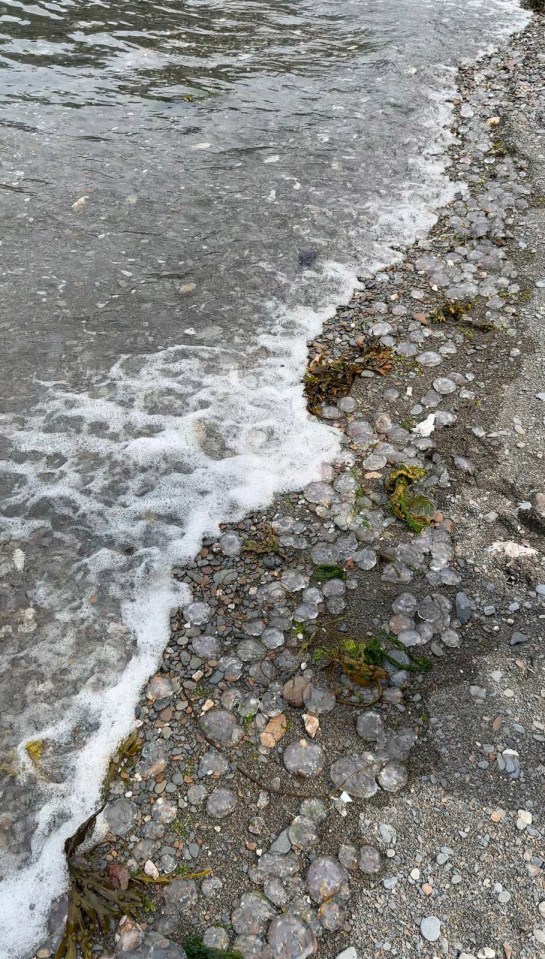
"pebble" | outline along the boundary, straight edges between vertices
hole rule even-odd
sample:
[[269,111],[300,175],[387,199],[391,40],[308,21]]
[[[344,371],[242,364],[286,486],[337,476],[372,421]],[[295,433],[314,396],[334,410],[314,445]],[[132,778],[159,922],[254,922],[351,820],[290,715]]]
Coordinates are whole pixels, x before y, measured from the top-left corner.
[[326,758],[324,751],[321,746],[317,744],[301,738],[299,741],[291,744],[284,749],[283,758],[284,764],[289,772],[308,777],[316,775],[324,768]]
[[435,916],[429,916],[422,919],[420,926],[420,930],[423,937],[429,942],[435,942],[440,938],[441,932],[441,924],[439,919]]

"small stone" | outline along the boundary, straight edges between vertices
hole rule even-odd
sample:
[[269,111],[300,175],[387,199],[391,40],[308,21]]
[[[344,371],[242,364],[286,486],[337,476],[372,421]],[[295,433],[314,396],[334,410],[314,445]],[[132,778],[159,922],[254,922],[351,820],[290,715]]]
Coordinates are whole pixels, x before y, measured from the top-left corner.
[[433,387],[435,391],[441,395],[448,395],[456,391],[456,385],[453,381],[448,378],[444,377],[437,377],[433,382]]
[[322,902],[333,898],[346,889],[348,881],[348,874],[337,860],[328,856],[315,858],[307,872],[307,883],[311,897],[317,902]]
[[332,764],[330,772],[331,778],[335,786],[351,796],[358,798],[370,798],[378,791],[373,772],[363,757],[354,755],[338,760]]
[[240,538],[237,534],[230,532],[221,536],[219,542],[220,548],[224,554],[229,557],[237,556],[240,552],[242,546]]
[[200,725],[207,738],[212,741],[222,745],[233,745],[238,742],[242,735],[242,729],[237,725],[234,715],[225,709],[215,708],[211,708],[200,720]]
[[268,933],[268,942],[272,953],[275,959],[307,959],[317,951],[317,940],[312,930],[300,917],[285,914],[276,918],[271,922]]
[[310,684],[303,691],[303,701],[308,711],[316,715],[330,712],[334,709],[336,702],[336,698],[329,690]]
[[382,859],[379,851],[375,848],[369,845],[363,845],[360,850],[359,869],[366,874],[376,874],[380,872],[382,863]]
[[533,819],[532,814],[526,810],[518,810],[517,815],[517,820],[516,825],[518,830],[523,831],[528,827],[526,826],[532,825]]
[[218,657],[220,652],[220,643],[214,636],[202,635],[201,636],[195,637],[191,640],[191,647],[196,656],[202,659],[214,659]]
[[347,844],[342,844],[339,850],[338,857],[343,867],[350,871],[355,871],[358,865],[358,856],[356,848],[354,846]]
[[203,945],[212,949],[227,950],[229,945],[229,937],[225,929],[221,927],[208,927],[204,932],[202,937]]
[[201,777],[225,775],[228,769],[228,763],[225,757],[221,753],[211,749],[202,756],[199,763],[198,774]]
[[290,705],[296,708],[302,707],[304,702],[304,692],[311,683],[305,676],[297,676],[291,679],[284,685],[282,694],[285,701]]
[[184,610],[184,614],[188,622],[192,625],[203,625],[208,622],[212,614],[212,610],[208,604],[204,602],[195,602],[190,604]]
[[529,641],[529,637],[521,632],[517,631],[514,631],[511,636],[510,641],[511,646],[519,645],[525,643]]
[[457,618],[462,625],[466,625],[472,617],[472,608],[468,597],[465,592],[458,592],[456,595],[456,614]]
[[384,734],[384,726],[382,718],[379,713],[373,710],[362,710],[357,717],[356,727],[358,735],[363,739],[367,741],[376,742],[380,740]]
[[422,365],[428,367],[432,367],[440,364],[442,360],[440,355],[433,351],[426,351],[421,353],[416,356],[416,361]]
[[284,751],[283,758],[284,764],[289,772],[307,777],[316,775],[322,771],[325,763],[325,754],[321,746],[317,744],[301,738],[300,740],[287,746]]
[[288,836],[293,847],[306,851],[311,849],[319,842],[319,836],[315,821],[309,817],[301,816],[297,816],[288,828]]
[[389,792],[397,792],[407,783],[408,775],[406,768],[399,762],[394,760],[386,764],[377,776],[380,787]]
[[423,937],[429,942],[434,942],[438,940],[441,934],[441,927],[440,920],[434,916],[430,916],[422,919],[420,926],[420,930]]
[[107,826],[107,830],[117,836],[124,836],[131,832],[138,819],[138,807],[128,799],[122,798],[107,805],[103,813],[104,820]]
[[261,744],[266,748],[270,749],[274,748],[283,737],[287,730],[287,717],[282,713],[269,720],[267,724],[260,735]]
[[358,959],[358,955],[356,950],[352,945],[337,955],[336,959]]
[[207,801],[206,806],[206,812],[211,816],[215,818],[223,818],[231,814],[234,810],[237,804],[237,797],[233,791],[223,788],[218,788],[212,792]]
[[232,924],[235,931],[238,935],[253,936],[260,935],[264,933],[267,927],[268,921],[273,917],[274,912],[270,905],[260,894],[251,892],[243,894],[239,906],[232,912]]

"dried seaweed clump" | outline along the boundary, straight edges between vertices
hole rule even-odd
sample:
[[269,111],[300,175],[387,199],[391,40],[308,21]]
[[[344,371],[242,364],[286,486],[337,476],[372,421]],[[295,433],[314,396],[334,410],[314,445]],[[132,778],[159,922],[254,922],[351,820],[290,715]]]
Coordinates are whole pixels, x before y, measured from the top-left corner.
[[336,634],[330,637],[326,646],[320,646],[315,650],[314,657],[317,662],[326,661],[338,665],[349,679],[355,684],[363,688],[375,686],[377,692],[376,703],[382,694],[382,684],[387,678],[387,673],[382,666],[382,659],[379,664],[373,656],[369,657],[368,642],[355,640]]
[[441,306],[431,313],[429,318],[432,323],[461,322],[467,313],[471,312],[473,308],[473,304],[469,301],[465,302],[457,301],[445,301]]
[[420,493],[414,493],[410,488],[418,481],[426,477],[427,471],[420,467],[409,466],[402,464],[393,471],[385,482],[385,488],[390,497],[390,502],[393,513],[399,518],[405,521],[410,530],[418,534],[429,524],[435,512],[435,504],[426,496]]
[[362,365],[356,361],[353,355],[343,354],[336,357],[332,357],[325,353],[321,353],[310,362],[304,381],[304,390],[307,401],[307,409],[314,414],[318,414],[322,405],[332,405],[340,398],[349,394],[354,381],[362,372]]
[[391,349],[376,342],[370,342],[363,338],[354,348],[344,351],[335,357],[325,352],[318,353],[309,363],[304,382],[304,388],[308,410],[315,415],[319,413],[322,405],[334,405],[340,398],[348,395],[356,378],[360,376],[363,370],[368,369],[380,375],[385,375],[390,372],[393,366],[393,354]]

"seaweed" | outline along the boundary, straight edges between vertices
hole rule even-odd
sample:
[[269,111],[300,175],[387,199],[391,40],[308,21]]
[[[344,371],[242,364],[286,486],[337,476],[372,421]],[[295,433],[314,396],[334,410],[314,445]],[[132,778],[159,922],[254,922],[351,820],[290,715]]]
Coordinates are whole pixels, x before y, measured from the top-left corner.
[[422,494],[411,492],[410,488],[417,482],[427,476],[427,471],[420,467],[409,466],[402,464],[390,474],[385,483],[385,490],[389,494],[391,508],[394,514],[405,522],[411,531],[418,534],[429,524],[435,512],[435,506],[431,499]]
[[324,564],[316,567],[312,575],[312,578],[321,582],[325,582],[334,579],[339,579],[343,580],[346,579],[346,572],[342,567],[332,564]]
[[[385,661],[398,668],[414,673],[426,673],[433,667],[431,661],[425,657],[416,656],[395,637],[385,632],[368,639],[362,640],[338,636],[334,645],[318,647],[315,652],[315,658],[318,662],[325,660],[336,663],[353,683],[363,687],[376,685],[379,699],[382,692],[382,684],[387,678],[387,672],[384,667]],[[409,657],[409,663],[401,665],[388,648],[386,643],[403,652]]]
[[275,553],[283,558],[283,554],[280,548],[279,537],[270,524],[266,524],[263,530],[263,538],[260,540],[249,539],[244,541],[242,548],[242,552],[249,552],[259,554]]
[[406,653],[410,660],[409,664],[404,664],[401,668],[409,672],[416,673],[427,673],[432,667],[432,661],[425,657],[416,656],[412,651],[393,635],[388,633],[383,633],[374,637],[366,643],[367,656],[369,662],[381,664],[386,660],[392,665],[400,667],[399,661],[392,657],[384,644],[385,640],[395,648]]
[[444,323],[448,321],[455,322],[461,322],[466,314],[472,311],[474,305],[469,301],[465,302],[459,301],[452,301],[446,300],[442,305],[430,314],[429,318],[432,323]]
[[65,853],[67,861],[69,878],[68,911],[64,932],[54,959],[77,959],[79,954],[84,959],[91,959],[97,936],[106,936],[111,930],[112,923],[121,919],[124,914],[133,918],[143,906],[143,898],[142,891],[134,886],[135,880],[129,880],[133,887],[123,890],[115,887],[105,874],[100,873],[75,852],[93,829],[101,809],[88,818],[65,844]]
[[360,374],[363,368],[357,361],[353,354],[344,353],[335,358],[322,353],[311,362],[304,379],[304,389],[309,412],[315,414],[319,413],[321,405],[333,404],[338,398],[348,395],[354,381]]
[[38,765],[42,757],[45,746],[44,740],[33,740],[26,743],[25,750],[30,759],[34,765]]
[[362,371],[367,369],[383,376],[390,372],[393,366],[394,355],[391,349],[377,342],[363,338],[355,347],[345,350],[333,357],[325,351],[316,355],[309,363],[304,380],[304,389],[309,413],[318,414],[322,405],[332,405],[340,398],[349,394],[355,379],[361,375]]
[[199,937],[192,935],[182,944],[187,955],[188,959],[243,959],[242,954],[236,950],[223,950],[205,946]]
[[320,646],[315,650],[314,657],[317,662],[325,660],[332,662],[339,666],[351,681],[361,687],[376,686],[378,694],[377,700],[382,693],[382,682],[387,679],[387,674],[381,665],[369,658],[367,650],[367,642],[355,640],[338,634],[331,634],[328,646]]

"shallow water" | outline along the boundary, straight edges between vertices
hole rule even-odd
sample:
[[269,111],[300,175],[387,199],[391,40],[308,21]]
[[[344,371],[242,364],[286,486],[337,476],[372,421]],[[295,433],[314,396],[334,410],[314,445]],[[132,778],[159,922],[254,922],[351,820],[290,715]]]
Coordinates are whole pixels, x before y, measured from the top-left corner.
[[[299,383],[308,339],[358,278],[394,256],[397,247],[428,227],[438,204],[450,194],[443,159],[455,66],[524,21],[514,0],[327,0],[155,2],[10,2],[0,4],[0,194],[2,205],[2,500],[0,732],[4,757],[0,821],[3,883],[0,887],[1,957],[29,955],[52,897],[62,891],[62,841],[96,807],[98,787],[112,744],[130,728],[136,696],[166,642],[169,609],[184,600],[170,583],[169,566],[191,553],[220,520],[267,502],[276,490],[296,487],[313,478],[338,447],[334,431],[307,419]],[[45,741],[38,764],[32,764],[23,745],[30,740]]]

